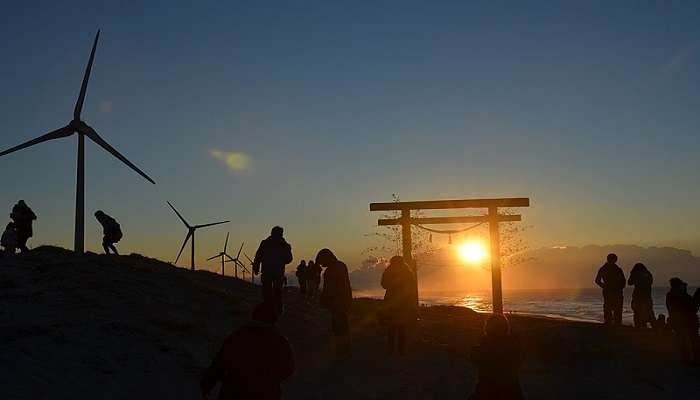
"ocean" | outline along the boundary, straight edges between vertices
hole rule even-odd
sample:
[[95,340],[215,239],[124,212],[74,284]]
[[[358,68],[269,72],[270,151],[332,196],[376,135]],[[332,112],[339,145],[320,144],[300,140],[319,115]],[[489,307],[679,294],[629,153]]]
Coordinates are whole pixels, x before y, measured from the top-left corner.
[[[504,306],[504,312],[509,313],[536,315],[573,320],[595,322],[603,322],[603,303],[601,289],[591,288],[589,289],[560,289],[538,290],[505,290],[503,294]],[[475,291],[473,292],[421,292],[420,304],[433,305],[440,305],[463,306],[479,312],[492,312],[491,291]],[[655,314],[661,313],[668,315],[665,304],[665,298],[668,288],[662,287],[655,287],[652,292]],[[626,288],[624,294],[623,323],[632,325],[633,317],[631,303],[632,288]],[[380,298],[384,293],[376,292],[355,292],[356,296]],[[693,294],[696,288],[689,288],[689,293]]]

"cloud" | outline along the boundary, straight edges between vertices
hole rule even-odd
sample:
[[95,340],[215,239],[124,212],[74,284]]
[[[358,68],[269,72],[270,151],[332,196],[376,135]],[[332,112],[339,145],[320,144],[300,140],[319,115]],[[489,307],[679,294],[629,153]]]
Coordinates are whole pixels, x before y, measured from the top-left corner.
[[111,101],[101,101],[99,105],[99,111],[103,113],[108,113],[112,112],[113,108],[113,105]]
[[240,152],[228,152],[217,149],[211,149],[210,152],[211,157],[221,162],[225,165],[231,170],[237,172],[247,171],[250,167],[251,161],[251,157],[244,153]]

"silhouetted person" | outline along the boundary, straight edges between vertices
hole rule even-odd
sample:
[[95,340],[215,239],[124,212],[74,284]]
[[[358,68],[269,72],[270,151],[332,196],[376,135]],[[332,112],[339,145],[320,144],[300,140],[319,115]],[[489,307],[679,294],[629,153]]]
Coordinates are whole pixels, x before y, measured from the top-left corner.
[[470,398],[470,400],[518,400],[523,398],[519,377],[519,370],[521,363],[521,350],[516,341],[511,335],[509,323],[505,316],[496,313],[488,319],[485,325],[484,334],[479,345],[472,350],[471,358],[478,370],[478,379],[474,394]]
[[656,321],[654,314],[653,305],[652,292],[653,276],[643,263],[636,263],[629,274],[628,284],[634,287],[631,304],[634,314],[634,326],[638,328],[646,328],[648,323],[653,326]]
[[209,393],[218,382],[222,384],[219,394],[219,400],[238,399],[279,399],[283,396],[280,384],[294,372],[294,356],[291,348],[286,338],[278,332],[274,325],[278,315],[274,305],[270,303],[264,303],[259,305],[254,309],[252,322],[240,328],[229,336],[205,373],[200,383],[201,390],[203,397],[207,398]]
[[667,329],[666,316],[662,313],[658,314],[658,315],[654,324],[654,329],[658,331],[662,331]]
[[322,268],[318,265],[312,260],[310,260],[307,265],[307,278],[306,282],[307,286],[307,297],[310,299],[314,299],[318,292],[320,285],[321,280]]
[[382,320],[387,326],[387,351],[388,355],[396,354],[405,355],[406,333],[407,327],[417,319],[417,303],[415,295],[415,284],[414,274],[401,256],[395,256],[390,259],[390,264],[382,274],[381,285],[386,291],[384,298],[382,310]]
[[264,301],[271,302],[276,305],[277,311],[281,313],[283,308],[282,301],[282,292],[283,282],[285,278],[285,268],[293,259],[291,247],[285,240],[283,236],[283,227],[275,226],[271,231],[271,235],[262,241],[255,255],[253,263],[253,271],[255,275],[261,272],[262,290]]
[[0,244],[3,247],[5,255],[10,256],[15,255],[18,244],[18,241],[16,228],[14,222],[10,222],[6,227],[0,239]]
[[23,200],[19,200],[13,207],[10,217],[15,223],[17,234],[18,249],[23,253],[29,250],[26,245],[29,238],[33,237],[33,230],[32,226],[33,222],[37,217],[31,208]]
[[320,297],[320,305],[331,312],[332,331],[334,336],[336,356],[349,356],[350,348],[349,313],[352,302],[352,291],[347,268],[345,264],[337,259],[335,255],[328,249],[321,249],[317,255],[315,263],[326,269],[323,275],[323,288]]
[[103,240],[102,245],[106,254],[110,254],[110,249],[116,256],[118,253],[115,244],[120,241],[123,236],[120,226],[115,219],[99,210],[94,213],[96,218],[103,228]]
[[698,333],[698,315],[697,317],[698,306],[687,292],[687,284],[678,278],[673,278],[669,280],[670,285],[670,289],[666,296],[666,304],[669,315],[668,322],[675,335],[682,361],[700,363],[700,351]]
[[299,283],[300,293],[305,295],[307,290],[307,266],[305,260],[301,260],[300,264],[297,266],[296,273],[297,278]]
[[607,261],[599,270],[595,279],[595,283],[603,289],[604,307],[604,320],[606,325],[611,325],[618,326],[622,324],[622,312],[624,299],[623,290],[626,285],[626,281],[623,270],[616,264],[617,260],[617,255],[612,253],[607,256]]

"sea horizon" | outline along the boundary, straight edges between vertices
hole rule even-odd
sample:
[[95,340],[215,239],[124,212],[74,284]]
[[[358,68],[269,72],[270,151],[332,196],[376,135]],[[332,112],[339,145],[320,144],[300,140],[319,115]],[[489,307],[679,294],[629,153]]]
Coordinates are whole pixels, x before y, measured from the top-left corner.
[[[503,293],[504,313],[530,315],[584,322],[603,322],[603,301],[601,288],[558,288],[556,289],[505,289]],[[420,304],[428,306],[440,305],[466,307],[475,311],[487,313],[492,311],[490,290],[467,290],[465,291],[421,291],[419,297]],[[652,294],[655,315],[663,314],[668,315],[665,303],[665,296],[668,291],[668,287],[658,286],[652,288]],[[631,325],[633,321],[633,312],[631,308],[631,299],[633,287],[624,289],[623,323]],[[355,296],[381,299],[384,294],[383,290],[374,289],[370,290],[354,290]],[[695,287],[689,287],[688,291],[691,295],[695,291]]]

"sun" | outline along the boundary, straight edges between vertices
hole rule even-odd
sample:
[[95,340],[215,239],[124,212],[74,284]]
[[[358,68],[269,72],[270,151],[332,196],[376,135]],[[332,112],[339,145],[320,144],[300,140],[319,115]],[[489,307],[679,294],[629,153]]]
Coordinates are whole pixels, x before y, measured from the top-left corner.
[[458,247],[458,252],[459,256],[463,261],[471,263],[478,263],[484,260],[487,256],[487,252],[485,248],[482,243],[473,241],[461,243]]

